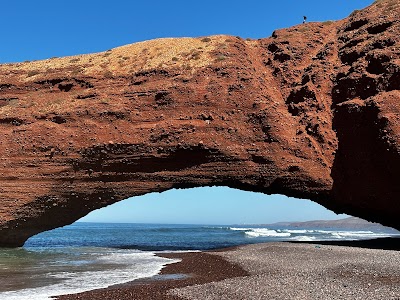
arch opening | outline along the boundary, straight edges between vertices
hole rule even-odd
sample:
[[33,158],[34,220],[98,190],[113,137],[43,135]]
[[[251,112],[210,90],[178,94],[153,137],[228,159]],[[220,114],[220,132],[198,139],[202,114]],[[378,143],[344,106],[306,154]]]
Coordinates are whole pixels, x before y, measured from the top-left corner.
[[[141,250],[200,250],[227,247],[243,244],[273,241],[298,241],[364,239],[389,236],[396,233],[394,230],[343,214],[337,214],[310,200],[292,198],[281,195],[265,195],[260,193],[248,192],[225,187],[203,187],[187,189],[174,189],[159,193],[152,193],[123,200],[103,208],[95,210],[66,228],[40,234],[29,239],[24,247],[50,246],[55,240],[55,246],[94,246],[136,249]],[[193,240],[191,235],[199,235],[197,240]],[[205,236],[202,231],[209,231]],[[57,236],[53,241],[52,235]]]
[[158,193],[152,193],[123,200],[109,206],[95,210],[77,221],[80,222],[154,223],[175,224],[227,225],[235,224],[270,224],[283,221],[306,221],[316,219],[339,219],[347,216],[343,214],[339,215],[310,200],[295,198],[277,194],[269,195],[221,186],[222,187],[201,187],[182,189],[173,189]]

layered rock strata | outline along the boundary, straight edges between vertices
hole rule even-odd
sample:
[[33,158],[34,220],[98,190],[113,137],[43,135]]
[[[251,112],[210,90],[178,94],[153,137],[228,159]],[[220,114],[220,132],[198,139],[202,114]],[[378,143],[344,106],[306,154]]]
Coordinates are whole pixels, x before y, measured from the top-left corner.
[[154,40],[116,48],[102,53],[13,64],[0,65],[0,246],[19,246],[34,234],[71,223],[93,210],[133,196],[176,188],[207,186],[224,186],[269,194],[276,193],[312,200],[338,212],[348,213],[400,229],[399,181],[397,171],[400,167],[400,27],[399,23],[400,4],[393,0],[380,0],[363,10],[355,12],[346,19],[335,22],[309,23],[275,31],[269,39],[249,40],[228,36]]

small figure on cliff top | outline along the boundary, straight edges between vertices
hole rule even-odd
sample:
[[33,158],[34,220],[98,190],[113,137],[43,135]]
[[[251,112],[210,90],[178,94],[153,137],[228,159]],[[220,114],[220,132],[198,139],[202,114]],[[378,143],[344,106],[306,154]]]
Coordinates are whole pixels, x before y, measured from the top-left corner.
[[307,19],[307,16],[303,16],[303,24],[305,24]]

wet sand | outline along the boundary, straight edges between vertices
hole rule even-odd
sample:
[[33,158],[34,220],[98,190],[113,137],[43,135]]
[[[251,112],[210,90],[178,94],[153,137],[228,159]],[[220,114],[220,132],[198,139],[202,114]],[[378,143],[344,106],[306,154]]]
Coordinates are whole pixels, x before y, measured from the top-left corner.
[[[166,254],[162,256],[183,259],[180,263],[169,265],[163,269],[161,274],[157,276],[103,289],[72,295],[61,296],[57,299],[126,299],[179,300],[183,299],[204,300],[213,299],[217,300],[296,299],[386,299],[393,300],[400,299],[400,239],[382,239],[368,242],[347,242],[342,246],[318,243],[270,243],[251,245],[209,252]],[[383,250],[378,248],[388,248],[392,250]]]
[[127,299],[144,300],[175,300],[182,299],[177,296],[168,293],[171,289],[223,280],[229,278],[240,276],[247,276],[248,272],[244,271],[240,266],[230,263],[220,256],[203,252],[194,252],[192,253],[176,253],[159,255],[168,258],[180,258],[182,261],[178,263],[167,265],[161,272],[161,274],[150,278],[136,280],[125,284],[112,286],[106,289],[102,289],[70,295],[61,296],[57,298],[61,300],[82,299],[82,300],[119,299],[123,300]]

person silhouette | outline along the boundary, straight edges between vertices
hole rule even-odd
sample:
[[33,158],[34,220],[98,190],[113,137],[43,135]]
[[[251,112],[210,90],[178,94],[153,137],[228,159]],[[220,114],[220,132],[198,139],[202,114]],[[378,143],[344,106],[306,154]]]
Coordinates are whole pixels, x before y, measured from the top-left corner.
[[306,23],[307,17],[305,16],[303,16],[303,24]]

